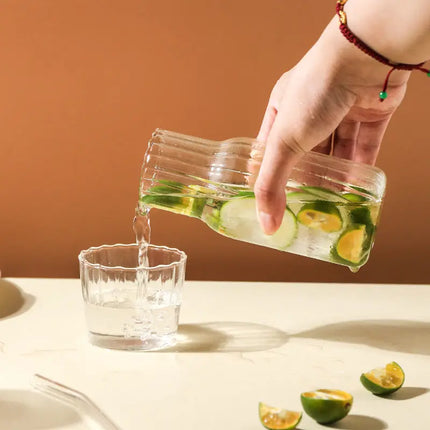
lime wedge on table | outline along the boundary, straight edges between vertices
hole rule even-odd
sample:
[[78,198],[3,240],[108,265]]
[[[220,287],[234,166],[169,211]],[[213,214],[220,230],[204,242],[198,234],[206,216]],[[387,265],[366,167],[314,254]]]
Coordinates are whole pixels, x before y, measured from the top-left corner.
[[386,365],[385,368],[375,368],[361,375],[360,380],[365,388],[374,394],[379,395],[385,395],[390,394],[398,390],[403,385],[405,377],[403,370],[396,362],[391,362]]
[[266,428],[270,430],[284,430],[295,429],[302,417],[302,412],[296,412],[269,406],[261,402],[259,404],[259,415],[262,425]]
[[317,200],[317,201],[310,203],[304,205],[297,214],[297,218],[300,223],[310,228],[323,231],[327,233],[339,231],[342,227],[343,222],[340,212],[334,203],[326,201]]
[[352,395],[343,391],[339,390],[319,389],[319,390],[301,393],[301,401],[305,412],[319,423],[324,424],[332,423],[345,417],[349,412],[352,406],[353,400]]

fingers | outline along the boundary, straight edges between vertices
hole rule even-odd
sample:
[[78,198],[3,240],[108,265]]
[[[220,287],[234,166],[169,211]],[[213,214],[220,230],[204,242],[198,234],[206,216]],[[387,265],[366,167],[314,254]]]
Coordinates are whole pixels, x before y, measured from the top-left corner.
[[374,165],[382,142],[383,137],[391,117],[391,116],[380,121],[361,123],[359,130],[354,157],[355,161],[367,164]]
[[375,163],[383,137],[389,122],[390,117],[378,121],[366,122],[361,122],[353,120],[345,119],[338,125],[335,134],[335,140],[333,152],[334,156],[359,162],[372,165]]
[[345,116],[356,98],[349,94],[330,77],[316,81],[308,78],[313,75],[313,64],[307,64],[304,70],[294,69],[283,76],[273,90],[260,132],[259,137],[263,140],[267,136],[263,159],[259,173],[254,187],[260,224],[266,234],[274,234],[281,225],[286,206],[285,187],[293,168],[302,156],[327,138]]
[[360,122],[352,120],[348,120],[344,119],[338,126],[336,130],[335,137],[335,142],[333,150],[333,155],[337,157],[351,160],[355,158],[355,153],[357,145],[357,141],[360,128]]
[[283,88],[286,78],[286,73],[277,81],[272,90],[259,132],[256,139],[262,142],[266,142],[278,112],[279,103],[282,96]]
[[264,116],[259,132],[256,139],[262,142],[266,142],[267,139],[276,117],[277,113],[277,109],[272,105],[271,105],[269,101],[269,105],[268,105],[266,110]]
[[273,234],[281,225],[286,205],[285,186],[293,167],[305,152],[300,147],[297,142],[286,142],[283,138],[276,120],[275,120],[268,137],[261,167],[254,189],[257,201],[257,208],[259,220],[265,234]]
[[313,148],[313,151],[324,154],[328,155],[332,153],[332,149],[334,142],[334,133],[332,133],[329,137]]

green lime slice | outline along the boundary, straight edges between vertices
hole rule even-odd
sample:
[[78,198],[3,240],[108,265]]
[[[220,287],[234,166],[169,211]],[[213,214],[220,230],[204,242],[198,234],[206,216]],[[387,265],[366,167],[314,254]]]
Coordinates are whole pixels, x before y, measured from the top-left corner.
[[352,395],[341,390],[319,389],[319,390],[301,393],[301,400],[303,408],[307,414],[319,423],[324,424],[332,423],[345,417],[351,409],[353,401]]
[[270,406],[269,406],[261,402],[259,404],[259,415],[261,423],[266,429],[273,430],[286,430],[295,429],[300,421],[302,417],[302,413],[300,412],[291,411]]
[[[192,195],[188,196],[188,194],[194,194],[202,192],[203,188],[201,187],[191,185],[187,187],[177,182],[161,180],[159,182],[164,185],[158,185],[149,189],[148,193],[140,198],[140,202],[152,208],[162,209],[179,214],[200,218],[203,212],[206,203],[206,199],[202,197],[196,197]],[[192,191],[189,193],[185,193],[188,191]]]
[[368,207],[366,206],[360,206],[362,207],[357,207],[351,210],[349,214],[349,217],[351,221],[351,223],[358,224],[364,224],[367,226],[373,227],[373,224],[371,214]]
[[388,395],[398,390],[403,385],[405,378],[404,370],[395,362],[391,362],[386,365],[385,368],[375,368],[361,375],[360,380],[364,387],[375,395]]
[[317,200],[316,202],[306,204],[301,208],[297,215],[297,218],[300,223],[310,228],[320,230],[329,233],[341,230],[343,224],[340,212],[334,203],[326,201]]
[[376,195],[368,190],[362,187],[351,185],[350,184],[350,188],[362,194],[366,194],[374,198],[376,198]]
[[162,195],[147,195],[139,199],[142,203],[152,208],[165,210],[179,214],[190,216],[199,217],[203,210],[205,204],[205,200],[196,198]]
[[247,191],[243,190],[245,191],[239,191],[235,197],[235,198],[240,197],[255,197],[255,193],[252,191]]
[[362,195],[349,192],[347,192],[341,194],[343,198],[344,198],[351,202],[355,203],[359,203],[367,201],[370,199]]
[[369,238],[366,229],[366,225],[360,224],[352,224],[341,234],[333,250],[334,257],[344,263],[351,266],[358,266],[363,264],[369,253]]

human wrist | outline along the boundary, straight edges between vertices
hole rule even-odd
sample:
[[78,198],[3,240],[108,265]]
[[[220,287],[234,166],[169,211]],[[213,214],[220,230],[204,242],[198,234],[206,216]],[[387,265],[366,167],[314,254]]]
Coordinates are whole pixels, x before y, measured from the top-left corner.
[[413,7],[408,6],[403,0],[385,0],[376,2],[372,0],[349,0],[344,7],[348,17],[348,26],[352,32],[373,49],[393,62],[400,63],[417,64],[427,61],[430,57],[430,9],[428,5],[428,0],[416,0]]
[[[384,80],[389,69],[387,65],[381,63],[362,51],[347,40],[341,32],[339,28],[339,20],[336,15],[328,25],[324,31],[318,43],[323,45],[319,52],[323,52],[325,56],[324,61],[331,63],[336,79],[350,78],[354,82],[359,82],[369,86],[373,84],[379,87]],[[393,75],[390,81],[393,86],[404,84],[408,79],[410,75],[410,71],[400,70]]]

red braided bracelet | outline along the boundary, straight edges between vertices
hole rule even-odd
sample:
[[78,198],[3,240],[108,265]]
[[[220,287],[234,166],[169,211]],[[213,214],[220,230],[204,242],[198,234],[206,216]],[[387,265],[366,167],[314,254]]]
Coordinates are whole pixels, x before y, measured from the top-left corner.
[[362,51],[376,60],[390,67],[391,67],[386,77],[382,90],[379,94],[380,101],[383,102],[387,97],[387,90],[389,78],[391,74],[394,70],[419,70],[425,73],[430,77],[430,70],[422,67],[425,63],[416,64],[394,63],[374,50],[354,34],[348,27],[346,14],[344,10],[344,6],[347,0],[337,0],[336,8],[336,12],[339,17],[340,25],[340,30],[347,40],[352,43]]

